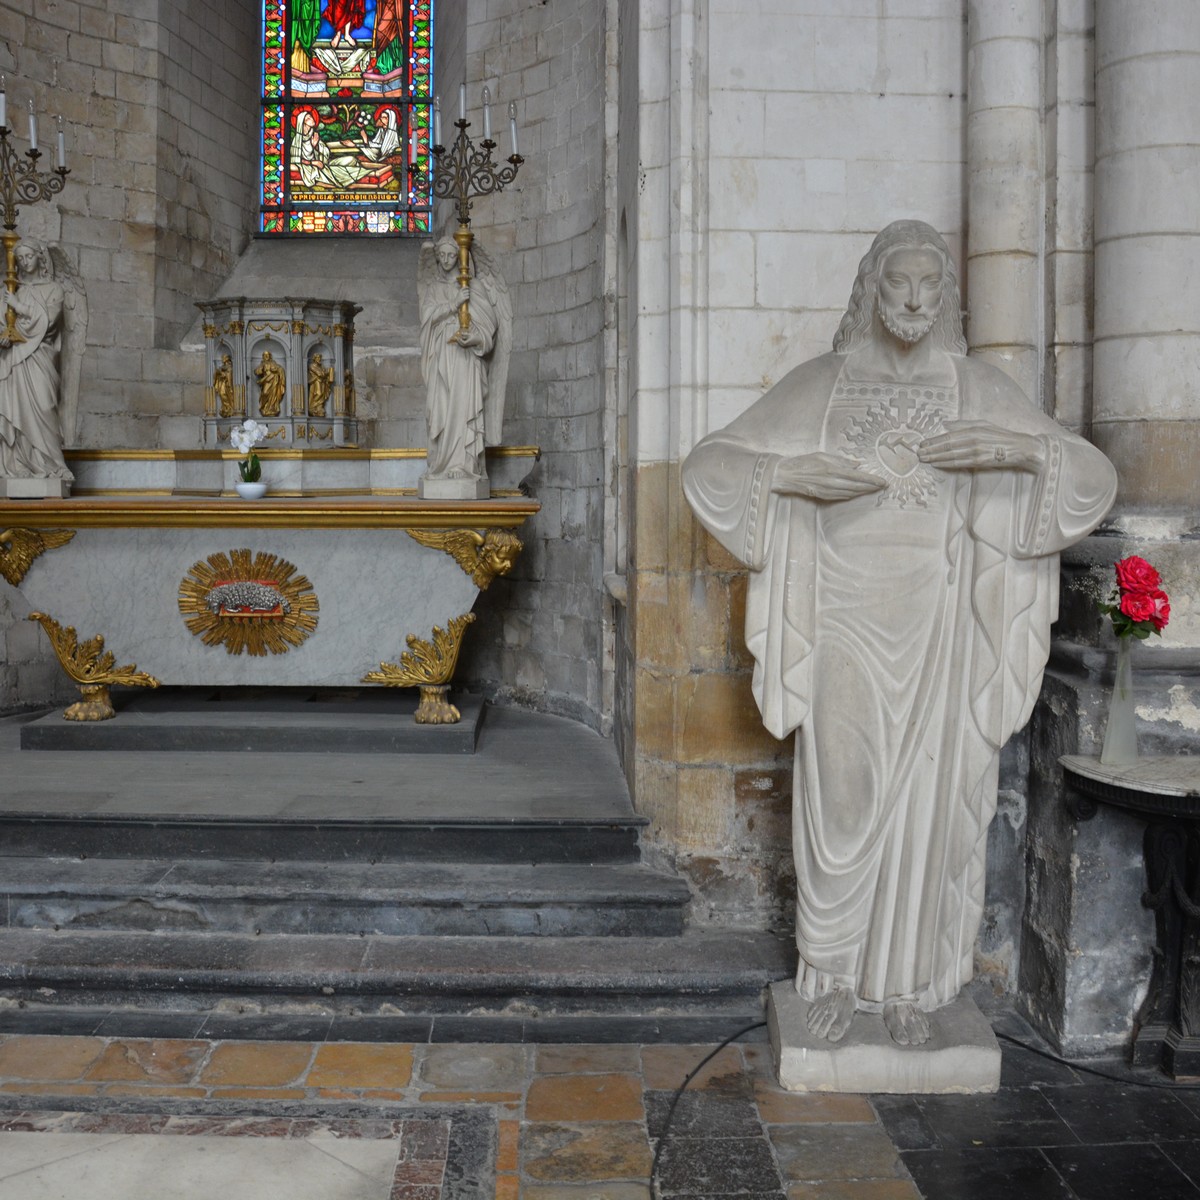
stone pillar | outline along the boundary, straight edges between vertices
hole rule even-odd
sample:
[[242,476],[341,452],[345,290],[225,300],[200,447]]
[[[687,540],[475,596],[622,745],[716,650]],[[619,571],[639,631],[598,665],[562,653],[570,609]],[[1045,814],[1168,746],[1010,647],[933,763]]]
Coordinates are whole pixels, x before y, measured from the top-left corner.
[[1040,0],[1014,0],[1000,5],[993,0],[967,0],[967,157],[968,231],[966,258],[967,332],[971,353],[995,364],[1015,379],[1037,405],[1042,406],[1041,369],[1042,348],[1041,313],[1044,190],[1042,184],[1042,5]]
[[1200,454],[1200,202],[1200,6],[1193,0],[1096,0],[1095,320],[1093,438],[1119,467],[1118,511],[1195,509],[1197,464]]
[[1117,502],[1105,525],[1064,557],[1061,611],[1041,699],[1032,723],[1028,856],[1028,901],[1021,943],[1020,1000],[1041,1031],[1069,1055],[1111,1051],[1129,1045],[1136,1011],[1148,981],[1154,934],[1152,917],[1143,907],[1142,821],[1102,806],[1093,821],[1077,823],[1065,809],[1060,754],[1099,754],[1107,716],[1116,641],[1090,598],[1071,586],[1093,568],[1108,582],[1115,560],[1139,553],[1160,569],[1174,605],[1166,635],[1135,646],[1135,681],[1141,754],[1191,752],[1200,728],[1200,541],[1196,539],[1195,464],[1200,445],[1200,281],[1194,269],[1200,249],[1200,211],[1193,200],[1200,181],[1200,7],[1191,0],[1095,0],[1095,79],[1093,385],[1090,418],[1092,438],[1116,465],[1120,481]]

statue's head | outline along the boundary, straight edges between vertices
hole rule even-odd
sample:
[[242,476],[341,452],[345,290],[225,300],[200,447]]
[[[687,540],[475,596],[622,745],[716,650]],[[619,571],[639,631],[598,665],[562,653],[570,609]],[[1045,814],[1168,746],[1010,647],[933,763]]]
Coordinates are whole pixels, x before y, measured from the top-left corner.
[[270,363],[269,362],[273,361],[273,357],[272,353],[268,350],[264,350],[262,356],[262,361]]
[[951,354],[964,355],[967,348],[962,328],[958,287],[952,258],[942,237],[928,223],[905,219],[892,223],[879,233],[861,261],[848,307],[832,343],[837,353],[851,353],[883,333],[912,344],[928,336],[935,347]]
[[23,277],[47,276],[50,272],[49,256],[44,244],[34,240],[21,240],[14,250],[14,258],[19,274]]
[[457,245],[451,237],[443,237],[436,242],[435,251],[438,261],[444,271],[449,272],[457,266],[459,257]]

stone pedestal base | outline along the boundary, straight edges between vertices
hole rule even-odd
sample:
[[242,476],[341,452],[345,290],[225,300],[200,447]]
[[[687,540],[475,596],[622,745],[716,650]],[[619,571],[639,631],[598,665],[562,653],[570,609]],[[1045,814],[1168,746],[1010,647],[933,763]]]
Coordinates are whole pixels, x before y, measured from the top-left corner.
[[423,475],[418,482],[418,497],[425,499],[489,499],[491,494],[490,483],[486,476],[478,479],[429,479]]
[[929,1015],[933,1035],[923,1047],[901,1047],[892,1041],[879,1015],[857,1012],[845,1039],[835,1044],[811,1035],[806,1020],[808,1005],[788,979],[770,985],[767,1014],[772,1052],[780,1085],[791,1091],[915,1094],[961,1094],[995,1092],[999,1089],[1001,1057],[999,1046],[987,1021],[967,994],[961,994],[953,1003]]
[[10,499],[26,499],[65,498],[70,495],[70,484],[66,481],[54,478],[18,477],[0,478],[0,487],[4,496]]

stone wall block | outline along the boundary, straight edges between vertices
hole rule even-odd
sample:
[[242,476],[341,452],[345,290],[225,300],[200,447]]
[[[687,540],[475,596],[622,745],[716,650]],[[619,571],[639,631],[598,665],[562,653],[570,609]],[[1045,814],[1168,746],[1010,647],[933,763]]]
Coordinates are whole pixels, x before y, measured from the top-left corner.
[[1006,255],[1018,251],[1034,255],[1039,244],[1039,227],[1041,216],[1036,204],[1022,204],[1014,200],[1012,188],[1023,184],[1027,193],[1033,196],[1040,194],[1038,175],[1034,165],[1026,166],[1004,164],[983,167],[971,173],[968,185],[968,206],[979,226],[972,229],[970,272],[970,285],[973,300],[978,289],[976,272],[980,261],[985,255]]
[[729,608],[727,658],[728,668],[735,670],[748,670],[753,668],[754,660],[746,644],[745,627],[749,580],[748,574],[743,569],[728,576],[729,598]]
[[1159,146],[1147,151],[1136,149],[1107,156],[1097,170],[1103,181],[1096,194],[1096,224],[1106,238],[1129,236],[1155,231],[1193,235],[1200,232],[1200,205],[1187,202],[1186,197],[1200,195],[1200,151],[1194,146]]
[[[1031,38],[1004,37],[991,40],[981,46],[972,38],[973,44],[967,55],[967,105],[969,123],[981,111],[989,109],[1003,109],[1017,116],[1015,110],[1026,108],[1038,109],[1039,92],[1038,83],[1041,73],[1041,41],[1040,36]],[[1025,8],[1037,8],[1031,4]]]
[[[1172,509],[1192,513],[1195,509],[1195,465],[1200,458],[1200,420],[1104,420],[1096,416],[1092,428],[1092,440],[1115,462],[1120,463],[1116,509]],[[1103,364],[1097,354],[1097,385]],[[1142,397],[1126,397],[1131,402]]]
[[631,790],[638,799],[638,812],[652,822],[643,836],[652,842],[673,847],[678,812],[677,789],[678,767],[673,763],[640,756],[635,757]]
[[677,773],[677,805],[675,843],[681,851],[719,851],[728,846],[731,834],[733,771],[726,767],[680,767]]
[[1200,346],[1195,338],[1168,336],[1114,337],[1098,342],[1094,348],[1095,376],[1094,419],[1099,422],[1121,419],[1144,421],[1195,419],[1198,414],[1195,386],[1200,366]]
[[1054,418],[1076,433],[1090,433],[1091,420],[1092,372],[1091,346],[1058,344],[1054,349]]
[[968,0],[966,7],[968,24],[973,44],[996,39],[1038,39],[1042,35],[1040,6],[1019,0]]
[[1037,259],[1032,255],[1011,253],[988,255],[971,259],[968,306],[969,338],[972,347],[1030,345],[1037,329],[1037,315],[1034,305],[1040,273]]
[[[1186,236],[1174,231],[1161,235],[1146,231],[1141,237],[1116,239],[1104,247],[1103,270],[1098,276],[1098,282],[1119,284],[1119,294],[1097,287],[1095,328],[1097,340],[1115,336],[1200,334],[1200,274],[1194,269],[1196,256],[1200,253],[1200,236]],[[1181,327],[1180,317],[1185,313],[1195,314]]]
[[[1121,61],[1097,71],[1097,137],[1099,158],[1111,153],[1147,146],[1195,146],[1195,111],[1192,105],[1179,102],[1180,97],[1200,95],[1200,52]],[[1099,96],[1102,89],[1112,95],[1123,97],[1119,103],[1100,103]],[[1175,21],[1170,26],[1173,32],[1182,22]]]
[[676,691],[679,677],[666,673],[661,673],[642,667],[637,672],[633,717],[636,752],[639,758],[648,758],[668,763],[677,761],[676,744]]
[[751,765],[774,761],[780,753],[781,743],[769,735],[764,728],[750,689],[749,673],[709,673],[688,675],[679,681],[678,758],[681,763]]
[[1178,0],[1141,0],[1132,6],[1123,0],[1097,0],[1096,38],[1097,65],[1102,68],[1119,61],[1142,55],[1167,55],[1184,52],[1200,53],[1200,17],[1188,0],[1181,4]]

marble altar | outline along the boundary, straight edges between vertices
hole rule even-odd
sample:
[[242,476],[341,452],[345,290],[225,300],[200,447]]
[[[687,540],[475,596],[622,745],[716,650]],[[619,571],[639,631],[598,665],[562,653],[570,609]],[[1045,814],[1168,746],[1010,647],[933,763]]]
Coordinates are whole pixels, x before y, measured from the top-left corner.
[[727,428],[702,439],[683,465],[684,493],[703,526],[750,569],[745,638],[755,660],[753,691],[767,730],[777,738],[796,733],[793,836],[798,881],[796,990],[804,1004],[775,1012],[776,1058],[814,1038],[836,1047],[782,1082],[794,1089],[826,1087],[839,1049],[852,1054],[865,1018],[887,1030],[873,1056],[879,1075],[858,1079],[864,1091],[932,1089],[947,1083],[930,1054],[939,1041],[929,1015],[953,1004],[972,973],[974,944],[982,911],[987,828],[995,811],[999,749],[1027,721],[1038,694],[1057,606],[1058,552],[1089,534],[1115,498],[1116,473],[1100,452],[1037,411],[1007,374],[966,356],[954,264],[940,235],[923,222],[899,221],[883,229],[863,259],[831,353],[797,367]]
[[[0,500],[0,569],[30,607],[85,639],[102,634],[110,650],[163,685],[446,686],[476,594],[512,567],[522,546],[514,532],[541,507],[514,487],[475,502],[425,501],[414,496],[422,451],[263,451],[264,477],[286,464],[292,474],[264,500],[242,501],[230,494],[236,475],[236,451],[81,451],[71,457],[93,493],[39,504]],[[498,474],[516,484],[537,457],[536,448],[497,447]]]

